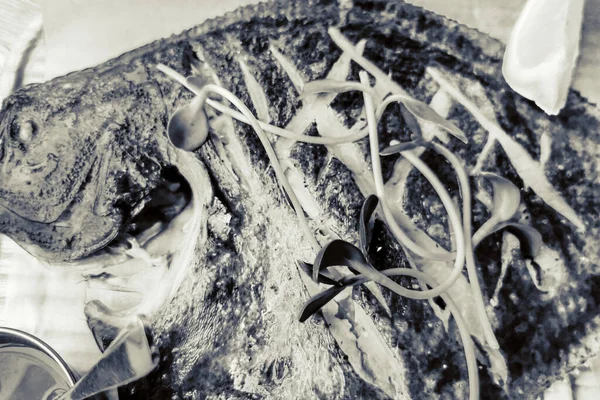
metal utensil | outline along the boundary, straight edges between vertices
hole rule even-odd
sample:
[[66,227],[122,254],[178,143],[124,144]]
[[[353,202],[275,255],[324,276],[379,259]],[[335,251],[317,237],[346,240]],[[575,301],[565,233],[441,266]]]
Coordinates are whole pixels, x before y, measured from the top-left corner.
[[157,363],[153,358],[151,349],[146,336],[143,322],[138,318],[137,321],[122,331],[106,350],[98,363],[72,387],[66,391],[56,391],[50,394],[46,400],[81,400],[102,392],[120,387],[144,377],[156,367]]
[[[45,392],[57,386],[61,387],[60,392],[64,392],[70,387],[74,385],[75,377],[63,359],[51,348],[44,342],[38,338],[32,335],[22,331],[5,327],[0,327],[0,353],[8,348],[11,351],[19,350],[36,368],[37,374],[48,374],[56,379],[55,383],[50,386],[48,384],[49,380],[45,380],[45,384],[34,386],[38,389],[31,388],[31,381],[27,380],[33,376],[29,374],[26,376],[18,372],[21,368],[14,364],[12,368],[9,360],[8,370],[14,369],[17,375],[10,378],[1,374],[7,372],[6,365],[0,365],[0,398],[5,399],[14,397],[19,387],[29,387],[28,394],[45,398]],[[29,365],[25,367],[29,370]],[[5,367],[3,371],[1,367]]]

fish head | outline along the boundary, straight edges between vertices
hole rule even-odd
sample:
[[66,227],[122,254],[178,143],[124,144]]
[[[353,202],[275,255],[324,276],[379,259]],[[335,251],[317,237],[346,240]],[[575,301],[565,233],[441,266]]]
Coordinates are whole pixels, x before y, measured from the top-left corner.
[[55,109],[49,104],[36,101],[33,105],[30,96],[22,94],[8,99],[0,126],[0,137],[2,152],[0,159],[0,204],[25,219],[36,222],[47,223],[56,221],[73,200],[95,161],[101,132],[92,132],[99,117],[89,110]]
[[[157,145],[157,137],[164,136],[162,124],[146,129],[147,121],[143,119],[154,112],[152,108],[156,100],[136,103],[135,94],[125,101],[113,93],[122,89],[123,83],[106,84],[87,80],[74,90],[59,79],[54,92],[42,91],[42,85],[24,88],[6,99],[0,117],[0,232],[8,235],[37,257],[49,260],[74,260],[87,255],[104,246],[117,235],[125,222],[156,183],[164,158],[159,154],[166,145],[166,139]],[[142,89],[136,92],[138,96],[148,97],[148,90]]]

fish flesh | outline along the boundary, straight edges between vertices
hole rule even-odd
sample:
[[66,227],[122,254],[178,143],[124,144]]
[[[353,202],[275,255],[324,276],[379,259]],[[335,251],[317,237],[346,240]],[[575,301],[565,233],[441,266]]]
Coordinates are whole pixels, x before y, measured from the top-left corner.
[[[307,82],[321,79],[358,81],[361,68],[374,77],[374,93],[404,93],[428,105],[466,134],[469,143],[461,143],[430,122],[412,121],[400,105],[392,105],[379,122],[381,146],[411,139],[410,126],[445,144],[468,172],[473,192],[473,228],[480,228],[490,216],[495,194],[479,176],[486,171],[506,178],[520,190],[519,222],[539,230],[544,245],[533,263],[523,257],[511,233],[496,232],[483,239],[475,251],[481,290],[499,349],[489,349],[473,308],[472,282],[462,275],[450,291],[478,346],[482,398],[535,398],[546,387],[598,351],[598,236],[599,223],[597,160],[600,111],[573,91],[559,116],[550,117],[511,90],[501,78],[502,45],[486,36],[424,10],[398,1],[361,0],[349,1],[309,0],[296,2],[275,1],[235,11],[178,35],[147,45],[97,67],[21,89],[5,101],[0,116],[0,229],[39,258],[66,263],[95,255],[127,234],[141,234],[132,228],[156,201],[154,195],[175,172],[189,180],[190,165],[200,172],[192,196],[205,209],[194,242],[193,259],[178,277],[166,304],[148,308],[161,358],[158,371],[120,391],[123,398],[466,398],[467,367],[456,325],[445,317],[444,304],[411,300],[369,287],[347,290],[305,324],[297,321],[304,302],[320,288],[296,265],[298,260],[312,263],[316,255],[278,183],[267,153],[252,129],[221,112],[209,111],[210,138],[196,153],[184,155],[170,144],[165,133],[170,116],[195,95],[156,68],[162,63],[187,78],[206,74],[249,106],[263,122],[311,137],[336,138],[368,129],[360,92],[298,97]],[[376,191],[366,140],[325,146],[270,136],[275,153],[321,245],[335,239],[359,243],[357,224],[363,199]],[[411,234],[436,250],[453,253],[457,242],[435,191],[402,156],[383,157],[381,166],[390,210]],[[373,226],[369,257],[376,269],[415,266],[441,278],[450,272],[446,261],[427,262],[402,248],[387,225],[377,219]],[[452,168],[430,148],[418,153],[458,202],[461,193]],[[353,47],[351,51],[332,41],[331,26]],[[411,288],[416,283],[404,277],[397,281]],[[186,201],[177,195],[180,211]]]

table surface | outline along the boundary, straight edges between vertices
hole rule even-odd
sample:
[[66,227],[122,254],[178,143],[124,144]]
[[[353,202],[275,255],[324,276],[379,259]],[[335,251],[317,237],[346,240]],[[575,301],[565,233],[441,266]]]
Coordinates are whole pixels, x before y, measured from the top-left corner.
[[[47,48],[41,45],[27,49],[31,39],[35,37],[40,28],[42,9],[40,1],[46,4],[70,4],[74,7],[83,4],[89,9],[91,1],[69,0],[0,0],[0,73],[0,98],[8,76],[18,68],[22,57],[15,57],[15,53],[30,52],[24,83],[40,82],[50,76],[96,64],[156,38],[178,32],[206,18],[222,14],[240,4],[255,2],[259,0],[211,0],[208,8],[207,1],[170,0],[170,4],[182,4],[192,8],[178,7],[163,8],[165,3],[158,0],[143,0],[160,8],[148,12],[136,27],[136,35],[128,42],[120,40],[119,46],[114,44],[118,31],[130,29],[124,26],[136,11],[134,7],[124,7],[120,18],[114,21],[109,35],[97,25],[102,18],[101,7],[93,13],[73,12],[61,26],[57,22],[60,13],[44,9],[51,22],[46,37]],[[0,324],[21,328],[41,337],[66,358],[67,362],[80,371],[85,370],[99,355],[98,351],[78,352],[69,351],[69,341],[84,341],[90,349],[95,347],[85,323],[81,301],[81,278],[71,271],[51,271],[8,239],[0,237]],[[526,0],[409,0],[408,2],[419,5],[486,33],[506,43],[512,26]],[[573,87],[595,103],[600,105],[600,39],[600,0],[587,0],[579,63],[574,78]],[[104,36],[98,51],[88,52],[89,40]],[[36,295],[40,290],[56,297],[41,306]],[[53,308],[61,308],[62,312],[50,321],[41,317]],[[65,306],[67,291],[72,298],[80,299],[69,308]],[[63,64],[46,68],[45,60],[58,60]],[[76,315],[77,323],[67,322],[69,313]],[[94,0],[95,4],[114,2],[118,0]],[[130,4],[139,4],[142,0],[126,0]],[[44,50],[56,51],[49,57]],[[160,22],[161,29],[150,29]],[[544,399],[557,398],[548,393]],[[59,51],[68,47],[69,53]],[[24,31],[29,38],[23,41]],[[160,18],[161,13],[169,18]],[[56,329],[62,324],[64,329]]]
[[[160,0],[0,0],[0,72],[2,70],[13,43],[18,40],[20,31],[43,9],[45,15],[46,63],[43,71],[38,71],[35,81],[94,65],[155,39],[177,33],[206,19],[225,13],[240,5],[260,2],[257,0],[171,0],[167,2]],[[526,0],[406,0],[410,3],[421,6],[488,34],[506,43],[512,27]],[[574,75],[572,87],[595,104],[600,104],[600,47],[600,0],[586,0],[581,45],[581,52]],[[112,11],[119,3],[119,14]],[[114,7],[106,7],[113,2]]]

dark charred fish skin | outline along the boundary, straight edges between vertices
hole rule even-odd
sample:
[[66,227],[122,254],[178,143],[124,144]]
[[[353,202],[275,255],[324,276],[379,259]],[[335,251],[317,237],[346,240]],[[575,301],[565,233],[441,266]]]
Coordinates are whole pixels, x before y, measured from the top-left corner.
[[[291,59],[307,80],[323,77],[342,53],[327,36],[327,27],[336,25],[352,42],[367,38],[365,55],[418,99],[429,102],[439,86],[426,77],[425,66],[433,66],[453,76],[464,92],[475,84],[483,86],[498,123],[536,159],[540,156],[540,134],[546,131],[552,138],[552,151],[545,175],[578,214],[587,217],[585,235],[577,231],[524,185],[505,153],[496,147],[484,169],[505,176],[523,189],[523,197],[533,225],[542,233],[546,245],[558,251],[568,267],[566,282],[550,301],[535,288],[518,253],[513,256],[495,312],[497,336],[508,363],[511,395],[507,396],[482,372],[482,398],[534,398],[552,382],[596,351],[600,281],[597,260],[600,222],[597,197],[599,183],[593,160],[600,130],[598,110],[572,92],[566,108],[558,117],[549,117],[510,90],[501,78],[502,45],[486,36],[418,8],[394,1],[370,1],[338,2],[323,0],[293,2],[277,1],[239,10],[173,37],[150,44],[100,66],[22,90],[7,100],[2,111],[1,138],[10,137],[14,117],[22,124],[31,117],[42,134],[47,123],[52,127],[37,154],[27,147],[22,154],[13,142],[12,153],[21,155],[21,165],[37,162],[58,145],[65,160],[49,177],[37,178],[38,189],[65,188],[59,193],[43,193],[45,201],[36,206],[27,187],[8,185],[8,172],[17,170],[16,158],[0,172],[0,229],[42,258],[75,259],[98,249],[116,235],[141,201],[158,183],[159,170],[170,163],[169,149],[164,135],[169,114],[192,96],[153,68],[161,62],[189,76],[195,53],[201,53],[225,86],[251,105],[237,59],[240,49],[256,78],[264,85],[274,123],[283,127],[302,106],[293,85],[268,51],[271,44]],[[285,371],[300,368],[286,355],[269,354],[274,335],[268,315],[258,312],[276,289],[266,284],[274,255],[282,259],[277,268],[291,271],[286,277],[300,285],[292,265],[297,256],[292,246],[275,249],[265,238],[283,235],[267,211],[284,207],[262,146],[248,127],[236,126],[248,157],[264,186],[260,190],[273,196],[261,210],[249,199],[253,194],[230,177],[215,144],[210,142],[196,154],[208,167],[220,194],[213,213],[231,218],[229,234],[209,229],[209,242],[198,253],[198,263],[178,295],[154,323],[162,358],[158,372],[122,391],[124,398],[156,399],[177,398],[277,398],[277,387],[288,385]],[[466,376],[463,354],[452,328],[448,335],[427,304],[389,296],[393,317],[386,320],[365,292],[358,303],[383,321],[388,341],[406,365],[411,398],[461,397],[457,383]],[[363,197],[345,166],[333,157],[323,159],[317,147],[298,143],[292,152],[323,209],[335,217],[341,237],[356,239],[356,221]],[[327,334],[325,322],[318,320],[303,327],[310,333],[305,348],[320,351],[332,368],[341,367],[346,384],[344,393],[318,386],[302,388],[314,398],[387,398],[382,392],[360,380]],[[484,146],[486,133],[462,106],[455,105],[449,116],[471,138],[468,146],[451,141],[451,149],[471,168]],[[271,361],[254,367],[265,370],[257,392],[242,391],[227,365],[234,353],[261,360],[267,352]],[[499,276],[501,235],[494,235],[479,247],[477,255],[486,298],[491,296]],[[405,208],[422,229],[442,218],[430,215],[427,199],[436,198],[428,184],[414,175],[406,192],[420,195],[405,199]],[[376,267],[403,266],[407,263],[384,226],[377,224],[373,240],[385,250],[372,256]],[[73,110],[80,113],[69,136],[71,153],[59,146],[57,121],[72,118]],[[335,109],[350,119],[361,100],[351,94],[336,98]],[[454,179],[434,153],[423,156],[456,194]],[[208,269],[216,276],[208,294],[197,284]],[[285,298],[297,300],[283,306],[298,311],[303,294],[299,288]],[[407,133],[392,130],[397,121],[389,120],[390,134],[382,133],[381,144]],[[476,205],[475,229],[488,217],[483,207]],[[61,227],[58,222],[76,220],[87,222],[77,229]],[[108,174],[102,186],[97,181],[103,166]],[[384,174],[389,174],[394,162],[386,163]],[[296,230],[292,213],[286,221]],[[357,68],[353,68],[352,79],[357,80]]]

